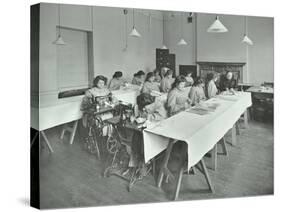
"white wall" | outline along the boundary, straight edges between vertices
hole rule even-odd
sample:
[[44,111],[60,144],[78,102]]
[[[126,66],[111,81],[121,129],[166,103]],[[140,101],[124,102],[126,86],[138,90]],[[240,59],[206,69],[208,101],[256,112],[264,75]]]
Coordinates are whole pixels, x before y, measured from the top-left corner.
[[[181,23],[180,18],[180,13],[175,12],[175,18],[169,18],[169,12],[167,12],[164,30],[164,40],[171,53],[176,53],[176,67],[177,73],[179,64],[185,65],[196,64],[196,61],[235,62],[246,62],[243,79],[247,82],[254,82],[273,81],[273,19],[261,17],[250,17],[248,25],[249,35],[254,42],[254,46],[249,46],[247,55],[247,47],[241,41],[244,31],[244,20],[242,16],[226,15],[220,16],[222,22],[229,29],[228,33],[217,34],[207,33],[206,30],[215,19],[215,15],[211,14],[198,14],[192,24],[188,24],[186,20],[187,12],[183,21],[183,35],[188,44],[187,46],[176,46],[181,36],[180,29]],[[122,8],[98,7],[94,7],[93,12],[93,23],[91,19],[91,7],[75,5],[61,5],[61,25],[65,27],[87,31],[92,31],[92,22],[93,24],[93,44],[89,43],[94,51],[92,72],[96,75],[102,74],[111,79],[113,72],[119,70],[123,71],[126,78],[130,78],[137,70],[142,69],[149,72],[155,68],[155,49],[162,46],[163,37],[162,12],[156,11],[150,11],[152,17],[149,28],[149,11],[141,10],[136,10],[135,15],[136,28],[143,37],[139,38],[127,37],[128,41],[128,47],[126,51],[123,51],[125,44],[125,36],[130,33],[132,26],[132,9],[127,15],[128,27],[125,32],[125,19]],[[52,4],[42,3],[40,6],[40,47],[39,58],[40,106],[43,107],[48,105],[59,104],[68,101],[72,101],[72,98],[58,99],[58,67],[57,46],[52,43],[57,37],[56,26],[58,23],[57,4]]]
[[249,72],[249,81],[255,83],[262,83],[265,81],[273,82],[274,76],[274,32],[273,28],[274,28],[273,18],[257,17],[248,17],[248,33],[249,37],[253,40],[254,44],[253,46],[249,46],[248,56]]
[[[170,52],[176,54],[176,70],[178,74],[179,72],[179,65],[192,65],[196,64],[196,44],[195,39],[196,41],[195,34],[195,18],[192,23],[187,23],[187,13],[184,13],[183,18],[180,12],[173,12],[174,18],[173,16],[172,18],[170,13],[166,13],[165,17],[164,36],[164,41]],[[187,45],[178,46],[177,44],[181,38],[181,37],[185,38],[183,39],[189,44]],[[181,35],[181,17],[182,19],[183,31],[183,35]]]
[[[149,17],[147,12],[145,13],[141,10],[136,10],[135,15],[136,28],[143,35],[140,39],[128,37],[128,47],[127,51],[122,51],[125,45],[125,30],[124,26],[125,24],[123,8],[94,7],[93,12],[93,23],[91,19],[91,7],[75,5],[61,5],[61,26],[73,29],[77,29],[87,31],[92,31],[93,25],[93,46],[94,54],[93,58],[94,64],[93,71],[95,75],[102,74],[107,77],[111,78],[114,71],[119,70],[123,71],[125,76],[131,78],[133,74],[140,69],[147,71],[152,71],[155,67],[155,49],[161,47],[162,43],[162,13],[157,11],[151,11],[151,17],[151,28],[148,28]],[[56,39],[57,34],[56,29],[56,25],[58,25],[58,4],[40,3],[40,50],[39,69],[40,75],[39,79],[40,85],[40,107],[59,104],[74,100],[72,98],[58,99],[58,60],[57,53],[59,46],[52,44]],[[126,35],[130,33],[132,26],[132,10],[129,10],[128,17],[128,27]]]
[[[135,10],[135,22],[136,28],[141,35],[141,38],[130,37],[128,36],[132,28],[133,23],[132,18],[132,10],[128,10],[127,19],[128,27],[125,33],[125,18],[122,8],[98,7],[94,7],[94,56],[95,74],[102,74],[107,77],[111,78],[114,72],[119,70],[123,71],[125,77],[132,78],[133,74],[142,68],[145,71],[152,71],[155,67],[155,49],[161,47],[162,43],[162,14],[159,12],[151,11],[152,15],[150,29],[149,26],[149,16],[138,10]],[[128,47],[126,51],[123,51],[125,44],[125,35],[128,39]]]
[[220,16],[221,21],[229,31],[225,33],[208,33],[207,30],[210,25],[214,22],[215,18],[215,14],[197,14],[197,60],[200,61],[223,62],[246,62],[246,56],[245,45],[241,43],[244,27],[244,20],[242,16],[224,15]]
[[248,34],[255,44],[252,46],[247,46],[241,42],[244,34],[244,16],[226,15],[220,16],[221,22],[228,28],[229,32],[223,33],[207,33],[207,29],[213,22],[215,18],[215,14],[201,14],[197,14],[197,61],[224,62],[247,62],[244,67],[243,78],[244,82],[259,83],[266,81],[273,81],[273,19],[265,17],[248,17]]

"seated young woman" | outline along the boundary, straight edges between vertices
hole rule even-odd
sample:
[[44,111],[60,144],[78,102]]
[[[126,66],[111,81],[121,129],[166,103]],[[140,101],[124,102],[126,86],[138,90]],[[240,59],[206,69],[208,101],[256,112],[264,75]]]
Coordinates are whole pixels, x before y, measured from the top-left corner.
[[[167,111],[165,110],[163,102],[159,101],[153,96],[147,93],[141,93],[137,98],[137,103],[140,117],[145,117],[145,118],[150,121],[160,121],[167,118]],[[132,144],[131,149],[129,166],[132,167],[136,167],[140,168],[139,178],[145,175],[147,170],[144,161],[143,139],[143,135],[142,132],[136,131],[134,131],[134,133],[132,137]]]
[[155,82],[160,83],[163,77],[162,75],[162,71],[158,69],[155,69],[153,72],[155,77],[154,80]]
[[121,86],[123,86],[125,82],[125,80],[121,77],[123,77],[123,73],[120,71],[116,71],[113,76],[110,82],[109,83],[108,88],[111,90],[119,90]]
[[[106,86],[107,80],[107,78],[101,75],[98,76],[93,79],[93,87],[85,92],[85,96],[83,98],[81,106],[81,110],[84,111],[90,108],[95,104],[100,106],[101,107],[105,107],[107,103],[111,102],[116,103],[117,101]],[[87,115],[83,114],[83,124],[86,128],[87,122]],[[106,114],[102,116],[102,120],[112,117],[112,114]]]
[[190,107],[190,100],[187,93],[186,94],[185,88],[186,84],[186,80],[184,76],[181,75],[176,78],[174,84],[173,82],[172,88],[168,94],[167,101],[167,107],[169,116],[171,116],[177,114],[177,113],[186,109]]
[[160,88],[161,92],[168,93],[171,89],[173,82],[174,84],[173,71],[169,69],[165,74],[163,79],[161,80],[160,84]]
[[192,72],[188,72],[186,76],[185,76],[187,83],[186,84],[187,88],[188,86],[192,86],[194,82],[193,78],[192,77]]
[[145,117],[150,121],[159,121],[164,119],[167,118],[167,112],[162,101],[157,100],[155,96],[151,96],[150,94],[146,93],[141,93],[137,98],[137,103],[139,112],[141,117]]
[[141,91],[141,93],[146,93],[151,94],[152,91],[156,91],[160,92],[160,89],[158,83],[153,80],[155,80],[155,76],[153,72],[149,72],[148,74],[147,72],[147,75]]
[[200,101],[202,101],[206,100],[206,98],[204,90],[204,81],[199,77],[197,78],[196,78],[193,85],[190,90],[189,95],[190,100],[191,98],[191,104],[194,105],[200,103]]
[[140,70],[138,72],[134,74],[134,76],[132,80],[132,84],[142,86],[144,82],[145,79],[145,75],[144,71]]
[[206,77],[206,82],[205,89],[206,97],[209,99],[217,95],[218,94],[218,90],[216,84],[216,82],[218,78],[217,74],[212,73],[208,73]]

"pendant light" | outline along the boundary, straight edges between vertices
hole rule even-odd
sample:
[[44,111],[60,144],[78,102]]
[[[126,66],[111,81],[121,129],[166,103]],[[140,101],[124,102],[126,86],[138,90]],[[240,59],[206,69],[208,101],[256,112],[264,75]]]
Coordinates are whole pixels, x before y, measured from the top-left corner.
[[247,24],[247,18],[245,15],[244,22],[244,36],[242,40],[242,43],[244,43],[248,45],[253,45],[253,43],[251,39],[247,36],[247,29],[248,31]]
[[181,38],[179,42],[176,44],[181,46],[182,45],[187,45],[187,42],[184,40],[183,35],[183,13],[181,13],[180,20],[181,18],[180,22],[181,26],[180,25],[181,29]]
[[163,30],[163,34],[162,32],[163,35],[162,40],[163,40],[162,44],[163,44],[161,49],[169,49],[165,46],[164,41],[164,20],[165,22],[164,17],[164,12],[163,15],[163,28],[162,26]]
[[140,33],[136,30],[135,25],[135,21],[134,8],[133,11],[133,28],[130,34],[129,35],[133,37],[141,37]]
[[212,33],[223,33],[228,31],[228,29],[223,25],[219,19],[219,16],[217,15],[215,20],[211,26],[207,29],[207,32]]
[[55,39],[54,44],[59,45],[64,45],[66,44],[63,39],[61,35],[60,19],[60,3],[58,6],[58,36],[56,40]]

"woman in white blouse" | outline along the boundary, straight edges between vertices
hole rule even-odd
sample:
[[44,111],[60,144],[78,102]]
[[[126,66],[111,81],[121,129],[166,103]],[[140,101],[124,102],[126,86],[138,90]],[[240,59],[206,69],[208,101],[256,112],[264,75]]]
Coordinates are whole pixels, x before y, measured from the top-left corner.
[[193,85],[190,90],[189,95],[190,100],[191,98],[191,105],[195,105],[199,103],[201,102],[199,101],[203,101],[207,99],[206,98],[204,90],[204,81],[199,77],[197,78],[196,78]]
[[209,99],[217,95],[218,91],[216,84],[216,82],[218,78],[217,74],[212,73],[208,73],[207,75],[205,88],[206,90],[205,89],[206,95],[206,97]]

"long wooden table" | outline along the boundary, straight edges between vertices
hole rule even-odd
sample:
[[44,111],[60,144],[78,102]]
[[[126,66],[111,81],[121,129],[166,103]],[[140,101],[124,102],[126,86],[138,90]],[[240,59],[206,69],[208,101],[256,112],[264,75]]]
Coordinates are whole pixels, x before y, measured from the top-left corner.
[[[199,163],[202,167],[203,172],[204,172],[210,189],[213,190],[209,177],[204,165],[203,157],[206,153],[213,149],[219,140],[231,129],[233,137],[232,144],[236,146],[236,128],[235,124],[242,114],[247,114],[245,111],[252,105],[250,93],[244,92],[239,92],[237,95],[227,96],[220,95],[207,101],[209,103],[214,103],[219,104],[216,110],[205,115],[200,115],[185,111],[184,111],[161,122],[153,126],[148,128],[143,131],[144,137],[144,149],[145,161],[148,161],[164,150],[166,150],[166,155],[158,179],[158,185],[160,188],[164,172],[167,173],[167,165],[170,152],[171,152],[172,144],[178,141],[184,141],[187,145],[187,170]],[[175,194],[175,200],[178,196],[181,177],[178,180],[178,185]]]
[[[42,106],[38,108],[31,108],[31,127],[39,131],[39,135],[42,135],[50,151],[50,152],[54,152],[45,132],[44,131],[50,128],[64,124],[66,124],[74,121],[73,127],[66,127],[67,131],[71,132],[70,140],[70,144],[72,144],[76,132],[78,120],[82,118],[82,112],[80,108],[83,96],[72,97],[68,98],[68,101],[64,101],[55,105],[47,106],[46,107]],[[137,103],[136,102],[136,98],[140,91],[140,87],[132,85],[132,86],[127,88],[114,91],[112,91],[113,94],[118,100],[133,104]],[[64,134],[64,130],[61,135],[61,139]]]

